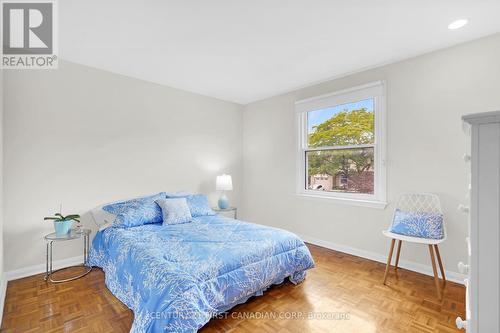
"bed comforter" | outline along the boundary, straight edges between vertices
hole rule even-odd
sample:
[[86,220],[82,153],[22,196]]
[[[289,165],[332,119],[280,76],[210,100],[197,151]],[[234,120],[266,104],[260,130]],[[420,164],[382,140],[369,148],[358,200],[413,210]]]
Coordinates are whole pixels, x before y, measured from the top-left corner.
[[90,264],[102,268],[105,273],[105,282],[110,291],[135,313],[131,332],[195,332],[215,315],[226,311],[253,296],[260,295],[271,285],[281,283],[287,276],[293,284],[300,283],[305,277],[305,271],[315,265],[307,247],[295,234],[280,229],[249,223],[216,215],[195,218],[192,223],[164,226],[159,224],[145,225],[126,229],[110,228],[98,232],[90,250]]

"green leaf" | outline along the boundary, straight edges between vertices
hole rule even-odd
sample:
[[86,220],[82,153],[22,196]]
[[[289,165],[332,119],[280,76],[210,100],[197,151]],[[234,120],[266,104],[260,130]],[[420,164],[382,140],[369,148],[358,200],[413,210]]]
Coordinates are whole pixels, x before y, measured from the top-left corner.
[[60,213],[55,213],[54,215],[56,216],[52,217],[45,217],[44,220],[52,220],[57,222],[64,221],[74,220],[80,222],[78,219],[80,218],[80,215],[76,214],[72,214],[70,215],[64,216]]
[[[330,118],[319,124],[314,126],[308,136],[308,143],[309,147],[344,146],[369,144],[373,144],[375,139],[375,120],[373,112],[363,108],[355,110],[345,110],[337,113]],[[324,150],[307,153],[308,169],[309,176],[318,175],[328,175],[334,177],[338,175],[342,175],[349,177],[354,174],[360,174],[368,170],[372,170],[374,162],[374,155],[373,148]]]

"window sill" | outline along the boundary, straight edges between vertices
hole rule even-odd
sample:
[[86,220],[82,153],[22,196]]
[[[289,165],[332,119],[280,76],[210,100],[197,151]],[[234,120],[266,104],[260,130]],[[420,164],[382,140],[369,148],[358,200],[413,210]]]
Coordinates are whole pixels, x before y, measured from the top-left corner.
[[380,209],[385,209],[388,203],[385,201],[383,201],[364,199],[346,198],[340,197],[320,195],[311,194],[307,193],[297,193],[297,196],[309,199],[317,199],[324,200],[341,204],[356,206],[366,207]]

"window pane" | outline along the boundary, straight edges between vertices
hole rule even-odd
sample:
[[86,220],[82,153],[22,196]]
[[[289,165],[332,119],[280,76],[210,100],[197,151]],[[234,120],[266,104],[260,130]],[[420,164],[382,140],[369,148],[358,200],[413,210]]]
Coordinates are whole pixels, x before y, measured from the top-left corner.
[[374,144],[374,99],[368,99],[362,101],[340,105],[325,109],[307,112],[308,147],[338,146],[367,144]]
[[306,165],[307,171],[306,188],[311,190],[335,192],[374,194],[374,148],[356,148],[354,149],[344,149],[332,150],[310,151],[306,152]]

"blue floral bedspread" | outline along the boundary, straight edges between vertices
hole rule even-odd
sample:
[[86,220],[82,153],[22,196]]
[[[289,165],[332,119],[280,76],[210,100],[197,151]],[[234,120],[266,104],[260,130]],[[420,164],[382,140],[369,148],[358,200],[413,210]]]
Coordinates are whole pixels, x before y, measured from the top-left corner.
[[209,321],[211,317],[247,300],[251,296],[260,295],[271,285],[280,283],[287,277],[294,283],[300,283],[305,277],[305,271],[315,265],[307,247],[295,234],[283,230],[244,222],[216,215],[195,218],[191,223],[171,225],[151,224],[126,229],[110,228],[98,232],[93,241],[90,253],[90,264],[104,269],[107,288],[135,313],[131,332],[195,332]]

